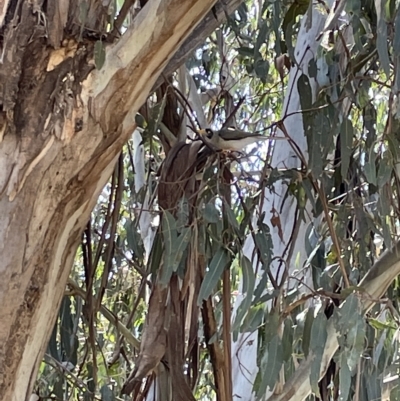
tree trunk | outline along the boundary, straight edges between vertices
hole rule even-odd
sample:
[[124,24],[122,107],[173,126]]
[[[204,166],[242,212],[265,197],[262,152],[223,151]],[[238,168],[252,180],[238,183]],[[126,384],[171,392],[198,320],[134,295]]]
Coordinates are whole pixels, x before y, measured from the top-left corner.
[[100,70],[93,69],[94,43],[101,38],[104,44],[115,38],[103,38],[108,17],[101,1],[86,1],[86,17],[82,19],[83,2],[77,0],[44,2],[24,2],[9,0],[7,13],[0,16],[4,23],[0,30],[0,45],[2,49],[2,63],[0,69],[0,230],[2,260],[0,290],[0,400],[29,400],[39,364],[52,329],[80,237],[99,193],[111,174],[121,148],[134,129],[136,112],[146,99],[149,91],[177,48],[212,7],[216,0],[150,0],[137,16],[131,28],[114,44],[107,44],[105,62]]
[[[275,259],[270,268],[277,284],[280,285],[282,280],[295,269],[300,268],[307,258],[304,245],[305,232],[307,224],[297,217],[297,200],[291,195],[287,196],[287,184],[279,180],[271,190],[267,189],[263,205],[263,211],[265,215],[265,224],[269,225],[273,244],[273,255]],[[302,115],[296,111],[301,110],[300,97],[297,87],[297,82],[302,73],[307,74],[309,61],[316,55],[319,44],[317,37],[323,28],[326,17],[314,8],[310,25],[308,27],[309,13],[304,16],[294,52],[296,62],[290,72],[288,87],[285,98],[282,117],[284,126],[291,139],[306,158],[308,158],[307,143],[304,133]],[[258,332],[251,333],[240,333],[236,342],[232,343],[234,394],[244,400],[249,401],[256,398],[252,392],[253,386],[258,370],[257,364]],[[271,163],[272,167],[280,169],[301,168],[301,163],[289,141],[276,141]],[[250,236],[245,243],[244,252],[250,259],[254,252],[254,242]],[[242,294],[236,298],[234,312],[239,307],[246,294]],[[317,93],[318,87],[316,80],[310,79],[313,96]],[[268,397],[273,393],[268,391],[264,398]],[[283,132],[279,131],[277,136],[283,136]]]

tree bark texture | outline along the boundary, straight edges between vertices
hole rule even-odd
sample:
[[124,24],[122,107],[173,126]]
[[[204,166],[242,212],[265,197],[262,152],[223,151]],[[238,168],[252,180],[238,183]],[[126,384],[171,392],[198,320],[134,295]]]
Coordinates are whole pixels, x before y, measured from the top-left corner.
[[[104,36],[108,16],[105,1],[95,0],[80,1],[76,0],[31,1],[5,0],[0,6],[0,278],[0,400],[29,400],[39,365],[50,335],[81,234],[99,193],[109,177],[123,145],[135,128],[135,114],[146,98],[157,78],[177,49],[210,10],[216,0],[149,0],[126,33],[118,40]],[[101,39],[106,46],[106,60],[100,71],[94,68],[94,43]]]

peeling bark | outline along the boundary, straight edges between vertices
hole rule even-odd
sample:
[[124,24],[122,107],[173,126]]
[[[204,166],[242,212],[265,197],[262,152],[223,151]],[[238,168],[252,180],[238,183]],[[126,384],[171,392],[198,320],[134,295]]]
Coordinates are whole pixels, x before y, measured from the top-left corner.
[[15,2],[11,0],[9,6],[16,6],[11,19],[6,15],[0,34],[3,62],[0,66],[0,190],[0,237],[1,241],[0,290],[0,400],[28,400],[36,377],[36,372],[51,332],[80,237],[99,193],[111,174],[116,160],[123,145],[135,127],[134,117],[157,78],[179,46],[211,8],[216,0],[150,0],[138,15],[132,27],[114,44],[107,45],[105,66],[100,70],[93,70],[93,47],[95,39],[90,38],[89,32],[103,32],[105,16],[98,0],[89,1],[88,15],[83,26],[79,21],[79,0],[70,0],[67,21],[61,20],[49,26],[50,36],[46,39],[42,18],[49,18],[49,2],[45,2],[46,10],[37,2]]

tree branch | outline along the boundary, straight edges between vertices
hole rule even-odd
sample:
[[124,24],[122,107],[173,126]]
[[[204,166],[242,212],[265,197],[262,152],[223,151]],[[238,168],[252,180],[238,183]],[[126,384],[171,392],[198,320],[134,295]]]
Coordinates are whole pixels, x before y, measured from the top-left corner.
[[203,44],[206,38],[226,20],[226,16],[232,14],[239,6],[244,1],[240,0],[218,0],[212,10],[210,10],[202,21],[197,26],[185,41],[169,62],[151,90],[154,91],[161,85],[164,80],[164,78],[170,75],[175,71],[185,62],[192,52]]
[[157,77],[163,70],[173,55],[175,50],[192,31],[196,22],[200,23],[205,17],[215,2],[215,0],[190,1],[174,0],[152,0],[145,5],[127,31],[118,42],[106,49],[106,59],[101,71],[95,71],[89,76],[87,84],[91,91],[89,95],[92,99],[90,112],[100,123],[103,131],[108,132],[116,130],[125,116],[137,110],[144,102]]
[[[389,286],[400,273],[400,241],[392,249],[385,252],[366,275],[358,286],[365,291],[365,296],[360,297],[361,304],[363,308],[364,313],[368,312],[378,301],[386,291]],[[307,359],[303,361],[290,379],[286,383],[281,394],[269,397],[267,401],[296,401],[303,400],[311,394],[310,375],[312,362],[314,357],[311,352]],[[328,323],[328,334],[321,365],[320,378],[323,377],[335,352],[338,348],[338,334],[332,321]]]

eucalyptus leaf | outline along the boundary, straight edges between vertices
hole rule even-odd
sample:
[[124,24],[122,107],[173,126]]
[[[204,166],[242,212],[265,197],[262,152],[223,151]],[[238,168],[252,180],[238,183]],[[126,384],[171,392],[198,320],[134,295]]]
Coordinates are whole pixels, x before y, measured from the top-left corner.
[[349,167],[352,150],[354,131],[353,126],[350,120],[346,118],[343,122],[341,126],[340,136],[341,152],[341,173],[342,177],[346,178]]
[[213,291],[220,279],[224,270],[227,266],[230,261],[230,257],[226,249],[220,248],[216,253],[209,264],[208,268],[205,275],[198,294],[197,304],[200,306],[203,300],[207,299],[211,295]]
[[319,397],[319,389],[318,385],[320,374],[322,359],[327,338],[327,319],[325,315],[323,310],[320,310],[313,322],[311,330],[310,343],[312,346],[312,350],[313,360],[311,365],[310,380],[311,387],[314,393]]
[[388,154],[388,152],[385,152],[385,153],[381,160],[379,164],[377,181],[379,186],[381,187],[385,185],[390,179],[393,171],[392,161]]
[[315,312],[314,307],[311,306],[308,310],[306,316],[304,324],[304,327],[302,339],[302,347],[305,357],[308,357],[310,344],[311,336],[311,330],[314,320],[314,314]]
[[352,376],[349,368],[347,364],[347,359],[345,353],[343,353],[342,352],[340,361],[339,380],[340,395],[339,400],[342,401],[347,401],[349,395],[351,383],[351,376]]
[[368,182],[374,185],[378,184],[377,183],[376,168],[375,163],[376,155],[372,147],[371,147],[368,160],[365,164],[364,168],[364,172]]
[[109,386],[105,384],[101,387],[100,392],[102,399],[102,401],[112,401],[116,400],[116,397],[114,393],[110,388]]
[[203,210],[203,215],[205,220],[209,223],[214,223],[218,222],[221,218],[220,213],[216,208],[215,204],[212,202],[208,202],[205,206]]
[[104,43],[100,40],[95,42],[94,51],[94,59],[96,68],[99,70],[102,68],[105,62],[106,55]]
[[387,41],[388,37],[387,32],[387,24],[385,18],[385,8],[386,0],[374,0],[376,9],[377,21],[377,42],[376,44],[381,65],[386,75],[387,79],[389,79],[390,73],[390,60],[388,50]]
[[265,371],[266,381],[267,385],[272,391],[278,380],[280,370],[282,366],[283,360],[283,355],[282,344],[280,339],[278,335],[275,335],[271,341],[268,348],[268,360],[266,366],[267,370]]
[[165,250],[164,262],[160,281],[162,285],[166,285],[169,281],[173,273],[176,272],[180,264],[185,251],[189,243],[191,235],[191,227],[186,227],[180,228],[180,234],[178,234],[177,226],[177,222],[170,212],[164,210],[162,222],[162,230],[164,241],[164,252]]
[[245,295],[242,301],[237,310],[236,316],[234,322],[232,326],[232,331],[237,331],[239,328],[244,317],[247,313],[251,305],[252,301],[255,284],[255,274],[252,265],[250,261],[246,256],[242,255],[240,264],[242,271],[243,278],[242,283],[242,288],[241,290],[244,296]]

